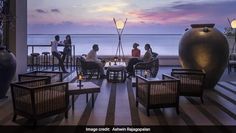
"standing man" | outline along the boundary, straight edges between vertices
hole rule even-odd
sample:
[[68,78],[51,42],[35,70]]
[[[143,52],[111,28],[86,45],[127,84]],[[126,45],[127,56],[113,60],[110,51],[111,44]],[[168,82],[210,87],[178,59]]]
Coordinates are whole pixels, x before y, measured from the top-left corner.
[[57,35],[56,34],[55,39],[52,43],[51,41],[51,49],[52,55],[56,57],[57,58],[59,62],[59,66],[60,66],[63,72],[67,72],[64,66],[64,62],[65,56],[64,52],[60,53],[57,49],[58,45],[65,45],[61,42],[60,41],[59,43],[60,39],[59,35]]
[[86,61],[90,61],[98,63],[100,68],[100,77],[104,77],[105,76],[104,73],[104,68],[103,70],[104,65],[100,59],[98,59],[97,54],[97,50],[98,52],[99,48],[97,44],[94,44],[91,51],[87,54]]

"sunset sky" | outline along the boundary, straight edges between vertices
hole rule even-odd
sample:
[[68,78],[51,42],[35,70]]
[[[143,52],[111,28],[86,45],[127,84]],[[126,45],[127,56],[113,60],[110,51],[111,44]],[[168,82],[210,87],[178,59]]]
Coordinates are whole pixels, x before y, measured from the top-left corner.
[[126,17],[128,20],[124,33],[129,34],[174,34],[183,33],[185,28],[189,28],[191,23],[215,23],[217,28],[223,31],[223,28],[229,25],[227,18],[231,19],[236,18],[236,0],[28,0],[28,33],[31,34],[64,33],[77,34],[115,34],[116,30],[113,22],[113,18],[125,20]]

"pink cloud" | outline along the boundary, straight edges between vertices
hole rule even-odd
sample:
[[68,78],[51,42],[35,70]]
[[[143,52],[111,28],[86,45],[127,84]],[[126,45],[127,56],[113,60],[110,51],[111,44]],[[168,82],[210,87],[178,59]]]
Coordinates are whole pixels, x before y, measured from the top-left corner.
[[199,13],[193,13],[195,12],[190,13],[182,12],[175,12],[171,11],[165,12],[143,12],[139,11],[141,12],[130,12],[129,15],[138,19],[140,23],[141,22],[149,23],[164,24],[176,24],[189,22],[197,20],[202,19],[203,15]]

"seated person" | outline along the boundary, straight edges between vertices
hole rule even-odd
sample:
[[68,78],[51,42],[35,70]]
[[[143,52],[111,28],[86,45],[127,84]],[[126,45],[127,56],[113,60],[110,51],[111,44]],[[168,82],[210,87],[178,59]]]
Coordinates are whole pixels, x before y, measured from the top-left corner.
[[134,43],[133,46],[132,53],[132,57],[140,57],[140,49],[136,48],[140,45],[138,43]]
[[146,44],[144,48],[145,48],[146,51],[142,59],[134,58],[130,59],[127,66],[127,71],[129,74],[129,76],[133,76],[134,75],[134,71],[133,66],[139,62],[150,62],[153,58],[152,54],[152,50],[150,44]]
[[150,45],[151,44],[145,44],[145,47],[144,47],[146,51],[142,59],[143,62],[149,62],[153,59],[153,55],[152,52],[153,54],[152,49]]
[[90,61],[98,63],[100,68],[100,77],[104,77],[104,71],[103,66],[104,68],[104,63],[102,63],[102,62],[99,58],[98,60],[97,54],[97,50],[98,52],[99,48],[97,44],[94,44],[91,51],[87,54],[86,59],[86,61]]
[[60,41],[59,43],[60,39],[59,35],[57,35],[56,34],[55,39],[52,43],[51,41],[51,49],[52,55],[56,57],[57,58],[59,62],[59,66],[60,66],[63,72],[67,72],[64,66],[65,54],[64,52],[60,53],[57,48],[59,44],[60,45],[65,45],[61,42]]

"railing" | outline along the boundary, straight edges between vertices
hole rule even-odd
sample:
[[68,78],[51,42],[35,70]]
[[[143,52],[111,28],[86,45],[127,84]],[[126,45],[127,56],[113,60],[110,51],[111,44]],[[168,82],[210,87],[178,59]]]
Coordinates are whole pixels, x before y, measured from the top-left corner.
[[[163,65],[166,66],[173,66],[171,65],[177,66],[175,65],[179,66],[180,65],[179,60],[177,55],[170,55],[172,56],[168,55],[167,56],[163,55],[159,55],[158,58],[159,56],[160,65],[163,66]],[[29,50],[30,47],[30,50],[28,51],[32,51],[27,54],[29,55],[31,55],[29,54],[34,53],[36,48],[41,48],[46,47],[51,48],[51,45],[27,45]],[[110,61],[114,59],[115,55],[99,55],[98,54],[99,58],[101,58],[106,61]],[[75,60],[78,55],[75,54],[76,48],[75,50],[75,45],[72,45],[72,52],[73,62],[74,66],[76,62]],[[129,59],[132,58],[130,55],[125,55],[124,57],[124,61],[127,62],[128,62]],[[58,46],[62,48],[64,46]],[[50,51],[51,50],[47,51],[50,52]],[[27,61],[28,63],[28,60]]]
[[[28,53],[29,56],[32,52],[33,54],[35,52],[35,48],[40,48],[44,47],[45,48],[46,47],[51,48],[51,45],[27,45],[27,47],[28,49],[31,48],[31,53],[29,53],[29,50]],[[72,47],[72,53],[73,63],[75,66],[75,45],[71,45]],[[62,45],[58,45],[58,47],[65,47]],[[50,51],[43,51],[46,52],[52,52]],[[28,59],[27,57],[27,61],[28,63]]]

